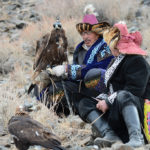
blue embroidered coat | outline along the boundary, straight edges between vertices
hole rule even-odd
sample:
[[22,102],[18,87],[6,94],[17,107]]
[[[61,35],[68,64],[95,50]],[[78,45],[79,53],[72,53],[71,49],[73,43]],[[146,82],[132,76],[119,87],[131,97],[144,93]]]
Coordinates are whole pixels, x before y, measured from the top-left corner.
[[106,69],[108,65],[113,57],[111,54],[110,50],[106,43],[103,39],[104,38],[99,38],[90,48],[88,51],[83,48],[82,46],[84,43],[83,41],[77,46],[73,56],[73,63],[72,65],[68,65],[68,77],[73,80],[84,79],[84,77],[89,70],[93,68],[97,68]]

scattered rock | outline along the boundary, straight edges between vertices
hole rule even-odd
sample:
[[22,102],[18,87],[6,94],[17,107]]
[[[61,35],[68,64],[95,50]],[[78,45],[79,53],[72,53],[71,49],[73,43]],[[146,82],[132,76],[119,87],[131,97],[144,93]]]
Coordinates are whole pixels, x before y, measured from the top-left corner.
[[150,6],[150,0],[144,0],[140,3],[142,4]]
[[20,109],[24,111],[30,112],[33,111],[37,111],[41,109],[41,108],[36,101],[32,102],[25,101],[24,104],[19,106]]
[[145,149],[148,150],[150,150],[150,144],[146,144],[148,145],[145,145]]
[[0,146],[0,150],[7,150],[9,149],[3,146]]
[[11,57],[7,58],[9,59],[4,60],[2,64],[0,66],[0,73],[5,74],[9,73],[10,72],[14,69],[15,60]]
[[131,147],[124,144],[119,144],[117,143],[112,145],[112,150],[133,150],[135,149]]
[[[7,134],[4,126],[3,118],[0,116],[0,132],[0,137],[6,135]],[[0,115],[1,115],[2,112],[0,112]]]
[[72,148],[66,149],[69,150],[99,150],[101,149],[97,147],[99,146],[94,145],[92,146],[88,146],[84,147],[76,146]]
[[0,137],[0,146],[6,147],[9,148],[11,147],[11,144],[9,135],[5,135],[5,136]]
[[136,17],[140,17],[142,14],[141,10],[139,9],[135,14]]
[[15,31],[15,29],[19,30],[24,28],[30,22],[36,22],[40,21],[40,17],[38,13],[38,12],[34,11],[37,9],[33,9],[36,7],[36,3],[38,3],[38,1],[34,0],[27,1],[25,0],[4,0],[0,1],[0,17],[1,15],[0,22],[0,35],[1,35],[5,32],[9,37],[9,34],[13,28]]

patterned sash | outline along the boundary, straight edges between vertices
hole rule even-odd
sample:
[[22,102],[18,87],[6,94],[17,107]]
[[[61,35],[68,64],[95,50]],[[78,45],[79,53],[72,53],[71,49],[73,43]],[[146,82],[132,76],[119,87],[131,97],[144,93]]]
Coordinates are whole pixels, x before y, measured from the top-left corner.
[[112,76],[114,72],[118,66],[122,61],[124,59],[125,55],[121,54],[120,55],[116,57],[114,63],[106,70],[105,75],[105,82],[106,88],[108,83],[108,82]]

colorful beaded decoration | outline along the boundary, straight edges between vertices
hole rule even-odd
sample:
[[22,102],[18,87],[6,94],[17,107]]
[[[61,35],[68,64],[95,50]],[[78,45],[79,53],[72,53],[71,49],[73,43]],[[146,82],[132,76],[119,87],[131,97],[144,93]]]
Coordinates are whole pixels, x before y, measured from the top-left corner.
[[144,105],[144,129],[146,138],[148,141],[149,143],[150,141],[150,101],[146,99]]

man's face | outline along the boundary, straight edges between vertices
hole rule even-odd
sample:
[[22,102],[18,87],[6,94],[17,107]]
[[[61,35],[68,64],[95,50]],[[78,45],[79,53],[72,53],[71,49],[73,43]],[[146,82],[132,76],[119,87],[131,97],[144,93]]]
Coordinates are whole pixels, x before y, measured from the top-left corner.
[[81,35],[86,46],[90,47],[91,46],[96,42],[99,37],[100,36],[95,33],[90,31],[85,31],[81,33]]

